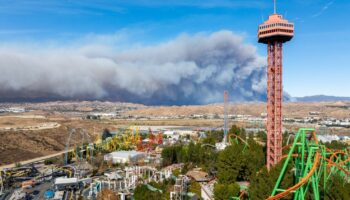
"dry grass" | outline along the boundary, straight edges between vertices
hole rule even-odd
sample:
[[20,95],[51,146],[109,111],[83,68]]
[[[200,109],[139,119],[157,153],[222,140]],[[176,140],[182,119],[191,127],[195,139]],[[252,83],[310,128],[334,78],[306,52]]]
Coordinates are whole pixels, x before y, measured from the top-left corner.
[[[95,141],[97,133],[99,133],[105,128],[115,129],[115,126],[97,122],[80,120],[60,119],[59,121],[56,116],[54,121],[60,123],[61,127],[50,129],[25,131],[21,130],[17,131],[12,130],[0,131],[0,165],[21,161],[58,152],[65,149],[69,132],[73,128],[82,128],[87,130],[91,138],[85,140]],[[44,119],[17,119],[12,121],[17,126],[25,124],[28,125],[32,125],[43,122],[53,122],[50,118]],[[73,135],[71,141],[72,145],[83,142],[82,135],[78,133]],[[9,121],[1,121],[0,123],[9,123]]]

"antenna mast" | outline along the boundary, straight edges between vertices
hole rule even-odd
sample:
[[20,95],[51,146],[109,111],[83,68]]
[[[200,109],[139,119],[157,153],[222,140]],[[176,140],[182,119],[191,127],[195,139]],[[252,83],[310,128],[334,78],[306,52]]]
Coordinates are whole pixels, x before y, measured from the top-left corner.
[[274,0],[274,14],[276,14],[276,0]]
[[227,143],[228,129],[228,113],[227,115],[228,107],[228,97],[229,95],[227,90],[225,90],[224,93],[224,134],[223,143],[225,144]]

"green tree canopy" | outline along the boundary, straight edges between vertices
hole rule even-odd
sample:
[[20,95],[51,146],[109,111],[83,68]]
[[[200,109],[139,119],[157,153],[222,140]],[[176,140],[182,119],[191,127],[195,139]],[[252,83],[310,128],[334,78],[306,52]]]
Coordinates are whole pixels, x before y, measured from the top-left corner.
[[233,183],[236,181],[249,181],[252,175],[255,175],[257,171],[261,169],[265,164],[265,156],[264,151],[262,146],[258,144],[252,139],[250,139],[247,146],[243,143],[237,143],[239,144],[234,143],[221,152],[220,152],[217,165],[218,171],[218,178],[220,183],[227,183],[225,184]]
[[149,200],[153,199],[162,200],[168,199],[169,195],[168,191],[167,193],[167,189],[171,184],[171,182],[169,181],[165,181],[162,183],[160,183],[152,182],[148,184],[150,185],[158,190],[161,190],[161,192],[159,191],[153,191],[148,188],[147,185],[142,184],[137,186],[134,191],[134,196],[135,200]]
[[214,194],[215,200],[227,200],[231,197],[235,196],[239,196],[238,195],[240,191],[240,186],[236,183],[227,184],[223,184],[217,183],[214,187]]
[[334,175],[331,179],[327,184],[327,190],[324,194],[324,199],[327,200],[336,200],[340,199],[345,200],[350,199],[350,183],[345,180],[344,177],[342,177],[338,175]]
[[[249,195],[251,200],[258,200],[265,199],[270,196],[272,192],[276,182],[279,176],[284,162],[282,161],[274,167],[268,171],[266,167],[265,167],[254,176],[252,176],[252,178],[250,182],[249,191]],[[293,184],[293,173],[287,173],[284,177],[280,187],[283,188],[288,188],[292,186]],[[292,168],[292,164],[290,164],[287,169],[287,172],[291,172]],[[293,197],[291,196],[289,197],[283,199],[290,199]]]

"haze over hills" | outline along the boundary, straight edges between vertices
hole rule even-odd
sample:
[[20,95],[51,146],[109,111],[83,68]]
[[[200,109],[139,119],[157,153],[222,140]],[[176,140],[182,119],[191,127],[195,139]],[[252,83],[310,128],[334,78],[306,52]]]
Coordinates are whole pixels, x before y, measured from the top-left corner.
[[295,97],[295,101],[300,102],[324,102],[341,101],[350,101],[350,97],[331,96],[323,95],[312,95],[314,96],[297,97]]
[[[160,106],[162,105],[166,106],[179,105],[179,106],[184,105],[208,105],[218,103],[223,103],[219,100],[216,102],[208,103],[204,104],[197,101],[191,102],[192,101],[175,103],[173,102],[160,103],[158,104],[153,102],[138,100],[128,102],[120,101],[114,98],[108,98],[98,99],[90,97],[91,98],[84,98],[78,99],[80,98],[73,99],[62,97],[39,97],[35,96],[19,97],[21,98],[15,97],[8,97],[0,96],[0,103],[43,103],[58,102],[56,101],[63,102],[89,102],[100,101],[120,103],[120,102],[129,103],[133,104],[134,103],[142,105],[156,106]],[[284,96],[284,102],[329,102],[346,101],[350,101],[350,97],[333,96],[323,95],[317,95],[301,97],[292,97],[285,93]],[[262,103],[266,102],[266,96],[262,95],[259,99],[255,100],[251,99],[250,100],[234,99],[234,97],[228,99],[232,102],[249,103]]]

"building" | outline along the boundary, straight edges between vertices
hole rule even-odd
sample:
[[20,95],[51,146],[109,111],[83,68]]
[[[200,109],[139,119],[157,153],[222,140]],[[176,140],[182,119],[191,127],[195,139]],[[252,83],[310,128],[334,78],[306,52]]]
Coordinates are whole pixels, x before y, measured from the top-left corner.
[[208,183],[203,184],[202,182],[201,187],[201,198],[204,200],[214,200],[214,185],[218,182],[215,180],[213,180]]
[[56,190],[64,190],[75,189],[79,188],[79,182],[77,178],[70,178],[64,177],[60,177],[55,179],[54,184]]
[[176,130],[177,133],[182,136],[185,136],[198,137],[198,135],[197,131],[189,130]]
[[137,151],[117,151],[105,155],[104,158],[105,161],[112,161],[113,164],[120,163],[124,163],[139,162],[139,161],[144,159],[147,156],[146,153]]
[[336,135],[318,135],[318,140],[325,143],[327,142],[338,141],[340,140],[340,137]]
[[197,182],[209,182],[210,180],[210,176],[209,178],[208,173],[201,171],[197,169],[193,169],[195,170],[188,171],[186,174],[186,176],[190,177],[192,179]]

